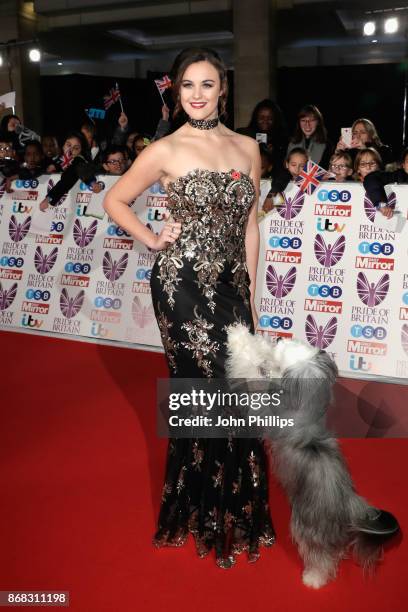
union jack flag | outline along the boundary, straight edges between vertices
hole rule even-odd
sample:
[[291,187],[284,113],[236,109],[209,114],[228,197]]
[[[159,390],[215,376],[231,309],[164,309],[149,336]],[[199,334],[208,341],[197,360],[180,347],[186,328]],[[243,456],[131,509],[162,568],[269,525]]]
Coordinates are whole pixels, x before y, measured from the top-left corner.
[[162,79],[158,79],[154,81],[158,89],[160,94],[163,94],[165,90],[171,87],[172,83],[168,75],[164,75]]
[[69,167],[71,163],[73,160],[71,149],[67,149],[67,151],[63,153],[59,160],[62,170],[64,170]]
[[325,175],[328,175],[328,172],[313,161],[309,160],[304,167],[295,181],[301,191],[305,192],[309,195],[313,194],[313,193],[318,186]]
[[109,109],[112,105],[116,103],[120,98],[121,97],[119,89],[117,85],[115,88],[111,88],[108,95],[103,96],[104,102],[104,106],[105,110]]

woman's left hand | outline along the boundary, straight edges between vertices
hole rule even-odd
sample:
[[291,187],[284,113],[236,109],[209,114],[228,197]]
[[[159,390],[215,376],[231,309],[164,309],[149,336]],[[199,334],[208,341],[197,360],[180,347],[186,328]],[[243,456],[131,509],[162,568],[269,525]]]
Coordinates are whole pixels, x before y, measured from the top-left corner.
[[266,197],[262,207],[262,210],[266,213],[270,212],[274,207],[274,203],[273,202],[272,197]]

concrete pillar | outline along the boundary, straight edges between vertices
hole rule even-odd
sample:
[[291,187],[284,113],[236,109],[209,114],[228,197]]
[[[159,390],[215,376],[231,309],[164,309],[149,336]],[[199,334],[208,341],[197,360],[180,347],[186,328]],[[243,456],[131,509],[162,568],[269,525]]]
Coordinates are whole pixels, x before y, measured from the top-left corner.
[[1,0],[0,5],[0,44],[0,53],[2,57],[2,66],[0,66],[0,95],[12,91],[16,91],[16,113],[21,119],[23,124],[41,134],[40,74],[40,63],[29,62],[28,54],[29,50],[33,45],[16,45],[15,43],[27,41],[35,39],[37,22],[32,3],[21,0]]
[[265,98],[276,99],[276,83],[277,49],[275,32],[276,26],[277,0],[233,0],[234,59],[234,105],[235,127],[241,127],[247,125],[250,119],[251,113],[256,103]]

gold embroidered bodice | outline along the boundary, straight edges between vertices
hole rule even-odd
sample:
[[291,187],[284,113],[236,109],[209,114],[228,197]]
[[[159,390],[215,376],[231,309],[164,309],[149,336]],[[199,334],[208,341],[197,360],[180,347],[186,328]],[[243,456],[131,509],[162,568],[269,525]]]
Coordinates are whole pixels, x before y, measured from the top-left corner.
[[232,275],[231,282],[244,297],[245,291],[243,285],[247,273],[246,266],[245,237],[248,215],[256,193],[252,180],[247,174],[233,170],[224,172],[196,169],[168,184],[168,208],[174,221],[180,222],[182,226],[181,235],[175,243],[170,245],[159,255],[160,277],[167,293],[170,307],[174,304],[174,293],[180,278],[180,271],[187,263],[192,264],[199,285],[208,301],[208,305],[214,313],[215,304],[213,299],[219,275],[229,267]]

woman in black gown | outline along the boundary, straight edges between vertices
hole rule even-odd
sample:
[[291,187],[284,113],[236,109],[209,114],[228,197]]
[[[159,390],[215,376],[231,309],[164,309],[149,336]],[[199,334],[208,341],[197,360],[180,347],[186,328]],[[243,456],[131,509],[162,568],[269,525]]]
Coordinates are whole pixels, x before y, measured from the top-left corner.
[[[137,159],[131,168],[106,195],[105,208],[115,222],[158,253],[151,275],[152,299],[171,376],[186,378],[221,378],[225,376],[227,326],[240,320],[253,332],[255,316],[254,297],[259,238],[256,216],[260,166],[259,150],[256,141],[231,131],[219,122],[218,115],[224,111],[227,92],[226,70],[217,54],[209,50],[192,49],[182,52],[177,60],[177,71],[173,87],[176,100],[175,113],[185,112],[187,122],[177,131],[147,148]],[[217,565],[227,568],[235,564],[235,554],[247,550],[249,562],[258,559],[260,545],[271,546],[275,539],[269,512],[266,454],[260,439],[170,439],[158,526],[154,539],[156,546],[181,546],[193,532],[199,556],[205,556],[214,547]],[[170,215],[160,235],[156,236],[133,215],[127,204],[146,188],[159,179],[167,189]]]

